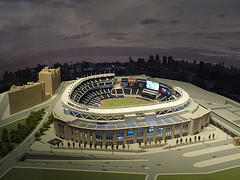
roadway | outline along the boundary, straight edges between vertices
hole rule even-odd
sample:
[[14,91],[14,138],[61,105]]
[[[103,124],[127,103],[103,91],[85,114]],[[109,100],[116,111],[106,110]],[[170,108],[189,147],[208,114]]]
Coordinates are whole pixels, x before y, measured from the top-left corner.
[[[160,151],[153,153],[134,153],[136,154],[128,153],[125,154],[121,153],[115,153],[109,152],[105,154],[98,154],[93,151],[89,152],[85,151],[81,152],[81,150],[68,153],[50,152],[39,152],[40,158],[28,159],[22,162],[16,162],[14,158],[25,152],[29,152],[27,147],[35,140],[30,138],[25,147],[27,148],[21,148],[21,151],[12,154],[11,158],[5,163],[10,163],[6,168],[5,166],[2,172],[2,167],[0,173],[5,171],[9,168],[14,166],[44,168],[84,170],[91,171],[104,171],[119,172],[142,173],[149,174],[147,179],[152,180],[159,174],[184,173],[201,173],[214,171],[240,165],[240,160],[238,159],[224,162],[210,166],[202,167],[195,167],[194,164],[208,160],[213,160],[234,154],[240,154],[240,147],[228,147],[232,145],[232,140],[215,141],[206,143],[199,143],[193,146],[172,148],[169,150]],[[203,153],[190,157],[186,157],[186,154],[199,150],[207,150]],[[224,148],[220,149],[216,152],[208,152],[208,150],[220,146],[226,146],[229,148]],[[44,158],[45,155],[53,156],[55,158]],[[59,157],[61,157],[65,156],[65,159]],[[41,153],[44,155],[41,157]]]

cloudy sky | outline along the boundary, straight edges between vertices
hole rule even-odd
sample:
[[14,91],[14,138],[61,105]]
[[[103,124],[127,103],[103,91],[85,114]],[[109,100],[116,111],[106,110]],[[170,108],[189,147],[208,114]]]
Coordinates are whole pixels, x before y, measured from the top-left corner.
[[[38,53],[46,52],[50,53],[73,48],[96,47],[100,46],[105,47],[134,47],[168,49],[168,50],[175,49],[206,51],[211,56],[217,54],[221,56],[228,56],[240,60],[240,1],[238,0],[135,0],[0,0],[0,66],[6,68],[8,64],[17,61],[21,63],[27,56],[31,56]],[[89,50],[85,53],[94,56]]]

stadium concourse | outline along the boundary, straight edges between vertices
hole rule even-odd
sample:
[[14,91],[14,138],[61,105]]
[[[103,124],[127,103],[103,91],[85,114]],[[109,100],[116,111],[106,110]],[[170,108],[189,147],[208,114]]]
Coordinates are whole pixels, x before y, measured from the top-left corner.
[[[157,81],[150,77],[143,75],[140,76],[118,77],[113,73],[93,75],[77,79],[70,84],[65,90],[60,101],[56,105],[54,111],[54,126],[56,135],[62,138],[88,144],[105,144],[110,145],[115,144],[129,144],[139,142],[149,142],[157,140],[162,140],[176,138],[183,136],[191,135],[199,133],[205,127],[209,125],[210,121],[210,111],[195,102],[189,97],[188,93],[179,87],[167,85]],[[107,106],[103,106],[103,102],[111,99],[115,100]],[[123,102],[127,99],[127,103]],[[119,103],[114,104],[115,101]]]

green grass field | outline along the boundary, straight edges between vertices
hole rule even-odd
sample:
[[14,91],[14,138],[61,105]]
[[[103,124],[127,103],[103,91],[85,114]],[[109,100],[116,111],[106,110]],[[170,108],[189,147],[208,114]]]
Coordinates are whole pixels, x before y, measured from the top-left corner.
[[115,98],[113,99],[107,99],[101,102],[103,103],[102,108],[117,107],[122,107],[134,105],[133,106],[144,104],[148,104],[150,103],[149,101],[133,98]]
[[49,106],[44,107],[45,111],[46,110],[50,108],[50,104]]
[[207,174],[193,174],[175,175],[159,175],[157,178],[157,180],[229,180],[227,179],[234,180],[239,180],[240,178],[240,167],[236,167],[231,169],[225,170],[218,172]]
[[60,170],[41,169],[25,168],[13,168],[4,175],[1,179],[2,180],[17,180],[15,179],[22,180],[53,180],[51,179],[64,180],[68,179],[70,180],[74,179],[89,180],[113,180],[111,179],[118,180],[144,180],[146,176],[145,174],[134,174],[114,173],[98,172],[80,171]]

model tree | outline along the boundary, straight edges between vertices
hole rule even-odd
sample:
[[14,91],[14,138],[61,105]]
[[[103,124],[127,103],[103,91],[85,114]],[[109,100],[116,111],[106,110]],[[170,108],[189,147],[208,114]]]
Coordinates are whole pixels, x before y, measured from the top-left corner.
[[42,136],[45,130],[44,128],[40,128],[39,131]]
[[4,144],[0,141],[0,156],[3,157],[8,154],[8,150]]
[[37,141],[40,137],[41,136],[39,132],[36,132],[35,134],[35,138]]

